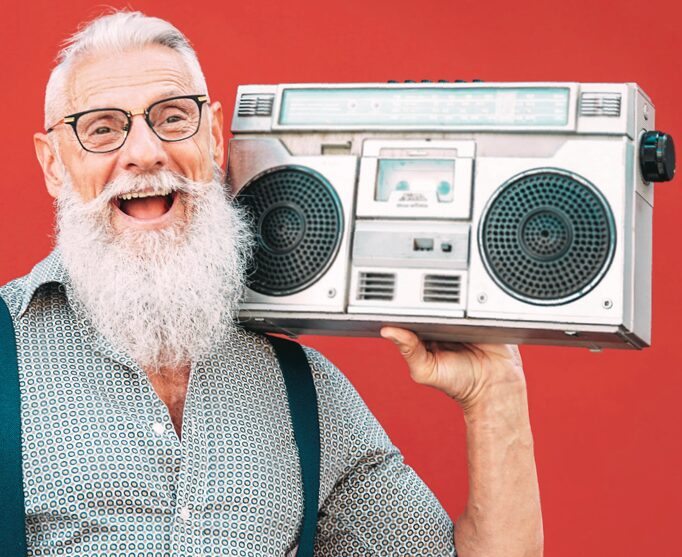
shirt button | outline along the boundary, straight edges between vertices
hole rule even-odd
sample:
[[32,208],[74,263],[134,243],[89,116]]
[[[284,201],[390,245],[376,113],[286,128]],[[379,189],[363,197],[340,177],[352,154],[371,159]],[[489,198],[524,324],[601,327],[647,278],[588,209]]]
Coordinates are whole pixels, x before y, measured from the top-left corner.
[[164,424],[160,423],[154,423],[152,427],[152,428],[154,432],[155,433],[160,436],[164,434],[165,430]]
[[180,517],[183,521],[187,521],[190,517],[190,511],[188,507],[182,507],[179,512]]

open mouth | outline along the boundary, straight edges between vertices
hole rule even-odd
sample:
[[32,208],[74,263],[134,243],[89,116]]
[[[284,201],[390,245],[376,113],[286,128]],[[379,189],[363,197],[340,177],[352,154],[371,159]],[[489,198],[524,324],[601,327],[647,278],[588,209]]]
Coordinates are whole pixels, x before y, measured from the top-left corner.
[[149,193],[137,193],[125,194],[114,199],[113,202],[122,212],[129,216],[139,220],[152,220],[160,218],[170,211],[177,196],[177,192],[172,192],[164,195],[151,192]]

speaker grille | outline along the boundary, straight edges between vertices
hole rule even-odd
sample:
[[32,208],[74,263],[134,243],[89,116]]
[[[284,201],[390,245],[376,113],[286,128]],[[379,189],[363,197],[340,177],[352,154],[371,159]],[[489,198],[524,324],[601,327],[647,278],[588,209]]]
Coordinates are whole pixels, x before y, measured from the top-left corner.
[[610,265],[615,247],[615,228],[611,212],[606,201],[596,188],[582,178],[555,171],[535,171],[515,177],[501,186],[484,212],[479,230],[479,245],[484,263],[491,276],[506,292],[523,301],[543,305],[555,305],[569,302],[583,296],[599,282]]
[[580,116],[587,116],[619,117],[621,113],[621,93],[582,93],[580,103]]
[[461,291],[461,277],[458,275],[436,275],[430,274],[425,276],[423,284],[422,299],[425,302],[446,303],[459,304]]
[[357,298],[359,300],[375,300],[390,301],[394,298],[395,282],[395,273],[360,272]]
[[271,116],[274,102],[274,94],[242,94],[239,101],[238,110],[238,117],[263,116]]
[[340,245],[343,227],[342,209],[338,197],[332,187],[321,175],[307,168],[291,166],[272,170],[256,178],[240,191],[236,200],[250,214],[257,242],[247,284],[251,289],[262,294],[273,296],[290,295],[303,290],[315,283],[326,271],[332,263]]

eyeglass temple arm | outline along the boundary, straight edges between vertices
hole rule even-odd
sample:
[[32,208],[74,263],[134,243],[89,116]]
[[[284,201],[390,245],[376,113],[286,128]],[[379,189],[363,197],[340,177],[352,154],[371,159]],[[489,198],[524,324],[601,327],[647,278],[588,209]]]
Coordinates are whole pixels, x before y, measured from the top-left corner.
[[71,116],[68,116],[61,119],[57,122],[50,126],[46,129],[46,133],[50,133],[50,132],[54,131],[54,128],[62,124],[69,124],[75,121],[75,118]]

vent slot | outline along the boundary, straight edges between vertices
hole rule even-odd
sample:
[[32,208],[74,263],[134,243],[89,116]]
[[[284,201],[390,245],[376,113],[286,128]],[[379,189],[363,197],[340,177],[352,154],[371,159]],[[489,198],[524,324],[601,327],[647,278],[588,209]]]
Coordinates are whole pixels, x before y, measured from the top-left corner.
[[357,297],[358,300],[376,300],[389,301],[393,300],[395,288],[395,274],[391,273],[361,272],[360,274]]
[[440,303],[446,303],[459,304],[461,297],[461,276],[457,275],[426,275],[424,279],[423,286],[422,300],[425,302]]
[[244,94],[241,95],[238,107],[238,117],[263,116],[271,116],[274,102],[274,94]]
[[584,93],[581,95],[580,108],[580,115],[591,117],[619,117],[621,112],[621,93]]

